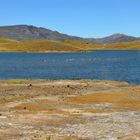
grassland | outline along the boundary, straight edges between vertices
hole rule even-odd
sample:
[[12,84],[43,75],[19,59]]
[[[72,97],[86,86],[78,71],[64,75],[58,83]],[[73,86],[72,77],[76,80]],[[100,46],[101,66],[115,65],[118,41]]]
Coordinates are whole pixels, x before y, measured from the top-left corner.
[[140,85],[130,85],[124,82],[88,80],[24,80],[20,79],[16,80],[0,80],[0,139],[3,140],[60,140],[107,140],[111,139],[118,140],[129,140],[127,139],[135,140],[140,139],[140,121],[139,123],[140,115]]
[[100,50],[140,50],[140,41],[129,42],[125,43],[126,42],[122,43],[104,44],[97,44],[89,42],[81,41],[77,41],[65,40],[64,42],[60,42],[45,40],[37,40],[33,41],[21,42],[0,37],[0,52],[41,52],[47,53],[52,52],[79,52],[83,51]]

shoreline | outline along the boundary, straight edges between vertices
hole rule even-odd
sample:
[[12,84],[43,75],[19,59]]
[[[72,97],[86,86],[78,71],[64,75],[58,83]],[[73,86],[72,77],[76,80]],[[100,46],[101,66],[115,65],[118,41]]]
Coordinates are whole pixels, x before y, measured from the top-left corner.
[[[24,51],[26,52],[22,51],[13,51],[15,52],[11,51],[12,52],[8,51],[0,51],[0,53],[32,53],[37,54],[35,53],[40,54],[65,54],[78,53],[87,53],[97,51],[103,51],[101,50],[88,50],[86,51],[82,50],[84,51]],[[126,49],[126,51],[127,51],[127,50]],[[131,51],[131,50],[130,49],[130,51]],[[136,51],[137,51],[137,50],[136,49]]]
[[50,53],[55,54],[59,54],[63,53],[61,54],[67,53],[65,54],[76,53],[86,53],[98,51],[140,51],[140,49],[95,49],[91,50],[86,50],[72,51],[0,51],[0,53],[37,53],[44,54],[42,53],[47,54],[52,54]]
[[20,79],[16,78],[8,78],[6,79],[0,79],[0,83],[17,83],[21,84],[24,83],[28,83],[32,82],[30,83],[34,82],[32,83],[43,82],[102,82],[109,83],[107,82],[112,83],[120,83],[132,86],[135,86],[140,85],[140,84],[130,83],[126,81],[109,80],[107,80],[101,79],[103,80],[97,79],[46,79],[48,78],[44,79],[46,78],[42,79],[38,78],[39,79],[35,78],[36,79],[32,78],[20,78],[22,79],[18,78]]

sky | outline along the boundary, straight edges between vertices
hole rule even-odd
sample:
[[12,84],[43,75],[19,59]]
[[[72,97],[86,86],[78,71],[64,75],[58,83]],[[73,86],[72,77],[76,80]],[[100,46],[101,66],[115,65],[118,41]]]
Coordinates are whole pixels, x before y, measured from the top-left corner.
[[37,26],[59,31],[59,32],[77,36],[86,37],[102,37],[110,35],[116,33],[121,33],[138,37],[140,37],[140,0],[0,0],[0,26],[7,25],[11,25],[24,24]]

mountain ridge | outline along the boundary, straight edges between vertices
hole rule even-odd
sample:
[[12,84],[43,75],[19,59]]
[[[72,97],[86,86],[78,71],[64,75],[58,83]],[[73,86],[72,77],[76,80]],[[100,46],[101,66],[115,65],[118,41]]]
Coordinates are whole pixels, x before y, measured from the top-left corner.
[[57,31],[55,31],[41,27],[37,27],[32,25],[28,25],[20,24],[22,25],[0,26],[0,36],[2,36],[11,39],[19,41],[24,41],[41,40],[50,40],[64,42],[62,41],[69,40],[86,41],[92,42],[95,43],[113,43],[124,42],[128,42],[140,40],[140,38],[126,35],[124,34],[117,33],[106,37],[100,38],[86,38],[75,36],[64,34]]
[[124,42],[128,42],[140,40],[140,38],[126,35],[126,34],[117,33],[106,37],[100,38],[96,38],[92,40],[92,39],[89,40],[94,41],[97,43],[111,43]]
[[75,40],[73,39],[78,40],[82,40],[82,38],[74,36],[70,36],[65,34],[60,33],[57,31],[52,31],[52,30],[41,27],[37,27],[32,25],[13,25],[11,26],[0,26],[0,36],[1,36],[12,39],[20,41],[24,41],[39,40],[48,40],[63,41],[67,39],[68,40],[72,40],[70,39]]

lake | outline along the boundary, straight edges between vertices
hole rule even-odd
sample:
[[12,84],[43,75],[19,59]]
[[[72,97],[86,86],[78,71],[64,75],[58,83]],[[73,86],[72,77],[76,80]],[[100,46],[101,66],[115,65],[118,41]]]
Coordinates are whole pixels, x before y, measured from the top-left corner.
[[60,54],[52,53],[48,54],[34,53],[0,53],[0,79],[19,79],[23,78],[30,79],[92,79],[107,80],[124,81],[128,82],[132,84],[140,84],[140,51],[92,51],[94,52],[72,53],[64,53]]

